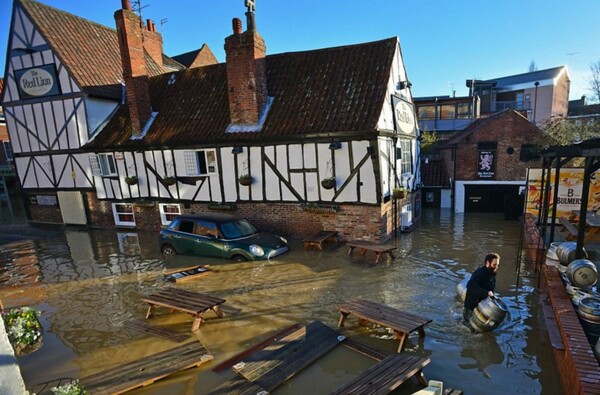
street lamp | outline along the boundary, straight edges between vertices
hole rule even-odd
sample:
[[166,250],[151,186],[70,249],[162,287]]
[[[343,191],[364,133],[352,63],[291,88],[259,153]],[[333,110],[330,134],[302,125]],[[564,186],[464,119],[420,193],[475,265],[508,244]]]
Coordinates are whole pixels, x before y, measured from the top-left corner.
[[533,84],[535,85],[534,104],[534,108],[533,123],[535,124],[536,119],[537,101],[537,95],[538,91],[539,81],[537,81]]

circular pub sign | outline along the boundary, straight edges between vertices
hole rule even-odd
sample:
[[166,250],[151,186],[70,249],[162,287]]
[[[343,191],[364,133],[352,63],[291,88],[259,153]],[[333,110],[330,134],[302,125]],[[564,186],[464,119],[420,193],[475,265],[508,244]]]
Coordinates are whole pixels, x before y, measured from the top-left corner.
[[405,134],[412,135],[416,135],[415,120],[413,105],[403,100],[397,100],[394,106],[394,114],[396,121],[397,127],[399,131]]
[[21,98],[29,98],[46,96],[59,94],[56,73],[53,66],[47,65],[17,71],[18,85]]

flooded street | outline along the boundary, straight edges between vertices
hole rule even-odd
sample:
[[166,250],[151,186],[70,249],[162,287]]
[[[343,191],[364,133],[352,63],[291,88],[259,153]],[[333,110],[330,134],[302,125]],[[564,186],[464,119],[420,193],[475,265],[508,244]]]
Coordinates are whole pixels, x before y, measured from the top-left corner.
[[[150,322],[187,334],[201,341],[214,356],[214,361],[133,392],[148,394],[205,394],[235,375],[231,369],[216,374],[211,370],[220,363],[291,325],[319,320],[335,329],[339,316],[335,305],[350,299],[364,298],[433,319],[425,328],[426,336],[422,342],[414,333],[408,340],[405,352],[430,357],[431,362],[425,369],[426,378],[443,381],[445,386],[463,390],[465,394],[561,394],[553,355],[538,306],[537,280],[522,279],[517,290],[515,267],[519,242],[519,221],[504,221],[502,214],[476,214],[454,215],[448,211],[426,210],[420,225],[413,233],[400,235],[395,241],[398,248],[395,261],[374,265],[374,254],[347,256],[344,244],[326,244],[325,251],[303,250],[300,241],[291,241],[292,251],[272,261],[235,263],[182,256],[165,259],[158,253],[157,234],[107,231],[49,231],[43,236],[19,241],[12,236],[0,233],[0,296],[5,306],[29,305],[40,311],[44,328],[43,347],[31,354],[18,359],[27,388],[62,377],[81,377],[174,347],[175,343],[125,328],[124,322],[145,318],[147,305],[139,299],[161,287],[174,286],[162,280],[167,269],[209,263],[213,273],[198,279],[176,285],[180,288],[209,293],[227,300],[225,306],[241,311],[218,319],[211,312],[198,332],[190,333],[192,317],[181,313],[169,314],[159,307]],[[483,263],[484,257],[491,250],[502,255],[497,287],[509,309],[509,316],[495,332],[475,335],[461,322],[462,306],[455,298],[456,284]],[[344,347],[337,347],[276,390],[276,394],[326,394],[348,381],[375,362]],[[395,352],[397,342],[387,330],[359,327],[356,318],[350,316],[342,333],[390,353]],[[411,381],[396,392],[409,395],[420,387]]]

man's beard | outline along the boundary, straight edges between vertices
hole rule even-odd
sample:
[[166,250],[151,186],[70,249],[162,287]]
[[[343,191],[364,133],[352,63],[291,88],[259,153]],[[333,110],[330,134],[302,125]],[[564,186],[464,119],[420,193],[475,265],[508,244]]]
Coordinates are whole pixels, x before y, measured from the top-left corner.
[[497,273],[495,269],[491,267],[486,267],[486,269],[490,275],[495,276],[496,276]]

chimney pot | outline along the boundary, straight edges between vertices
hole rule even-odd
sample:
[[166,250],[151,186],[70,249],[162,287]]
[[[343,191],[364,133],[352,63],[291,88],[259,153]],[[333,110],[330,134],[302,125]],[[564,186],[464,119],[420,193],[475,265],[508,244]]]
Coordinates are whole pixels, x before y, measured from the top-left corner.
[[237,35],[242,33],[242,21],[238,18],[233,18],[232,23],[233,29],[233,33]]
[[122,9],[131,10],[130,0],[121,0],[122,5]]
[[152,31],[152,23],[151,19],[147,19],[146,22],[146,27],[148,31]]

